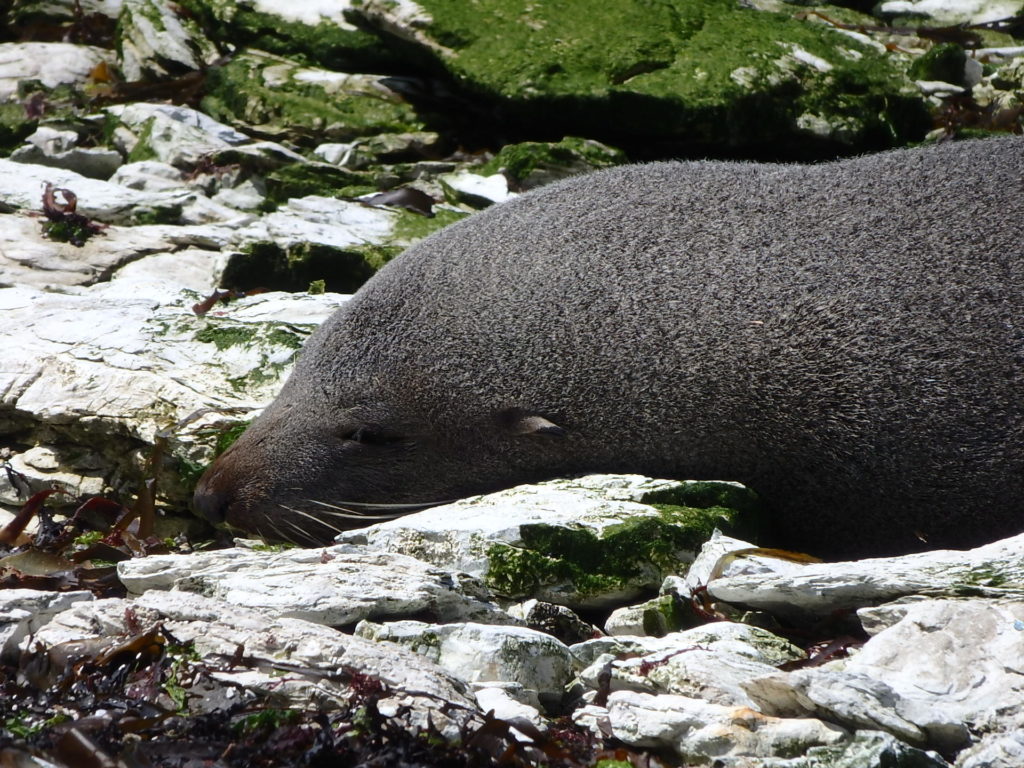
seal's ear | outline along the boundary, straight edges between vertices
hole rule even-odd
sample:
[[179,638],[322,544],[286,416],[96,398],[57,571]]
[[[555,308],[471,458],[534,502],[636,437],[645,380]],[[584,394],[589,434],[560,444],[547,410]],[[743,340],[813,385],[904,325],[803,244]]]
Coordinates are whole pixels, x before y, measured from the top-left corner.
[[543,416],[517,408],[510,408],[498,413],[499,421],[506,431],[513,435],[535,435],[561,437],[565,436],[566,430]]

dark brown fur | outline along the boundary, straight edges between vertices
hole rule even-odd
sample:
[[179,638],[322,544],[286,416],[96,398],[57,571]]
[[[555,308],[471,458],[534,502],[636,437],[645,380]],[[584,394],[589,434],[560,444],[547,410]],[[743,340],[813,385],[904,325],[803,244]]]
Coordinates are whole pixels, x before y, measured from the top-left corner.
[[669,163],[622,167],[551,185],[458,223],[410,249],[380,272],[313,336],[280,396],[201,480],[195,503],[214,518],[271,536],[323,542],[335,527],[355,526],[314,502],[428,503],[556,476],[593,471],[639,472],[662,477],[736,479],[756,489],[770,505],[785,545],[827,554],[885,553],[975,544],[1024,530],[1024,141],[1010,138],[887,153],[817,166]]

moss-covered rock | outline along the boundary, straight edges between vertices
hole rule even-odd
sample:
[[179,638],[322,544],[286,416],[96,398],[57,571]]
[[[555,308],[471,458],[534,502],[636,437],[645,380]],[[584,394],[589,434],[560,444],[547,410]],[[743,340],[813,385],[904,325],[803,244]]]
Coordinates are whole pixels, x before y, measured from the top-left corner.
[[528,190],[562,178],[597,169],[625,163],[627,159],[624,152],[596,141],[575,137],[567,137],[556,143],[528,142],[506,145],[479,171],[483,174],[503,172],[520,190]]
[[20,146],[24,139],[35,131],[38,125],[38,120],[29,117],[23,104],[18,103],[2,103],[0,107],[0,156],[7,156],[15,149]]
[[640,514],[635,510],[626,511],[619,521],[598,531],[585,527],[542,524],[528,524],[520,527],[521,543],[514,545],[499,542],[492,545],[488,552],[490,564],[484,581],[498,594],[510,597],[543,596],[555,603],[560,600],[542,591],[555,585],[556,591],[573,595],[573,601],[588,605],[602,602],[607,596],[627,594],[646,584],[657,584],[669,573],[685,572],[688,561],[716,527],[730,528],[735,511],[719,507],[705,509],[676,506],[660,508],[657,514]]
[[396,31],[428,52],[472,94],[495,105],[505,126],[525,125],[559,134],[583,134],[625,146],[653,140],[682,146],[690,154],[711,149],[717,152],[807,155],[857,146],[885,146],[921,138],[928,127],[925,104],[906,76],[904,60],[820,23],[788,13],[758,10],[726,0],[667,0],[655,3],[632,0],[608,0],[596,14],[591,3],[581,0],[541,5],[520,0],[481,0],[470,5],[459,0],[421,0],[417,15],[384,0],[367,0],[359,9],[371,23]]
[[223,286],[243,290],[272,287],[292,291],[305,291],[313,282],[322,281],[327,291],[338,293],[353,293],[380,268],[407,247],[437,230],[464,217],[464,213],[440,207],[430,219],[410,210],[374,207],[357,202],[311,197],[297,200],[266,218],[267,224],[242,233],[243,245],[231,257],[220,280]]
[[196,21],[177,6],[156,0],[124,0],[118,20],[115,42],[122,74],[131,81],[178,75],[200,68],[218,58],[218,52],[202,33]]
[[206,94],[202,101],[203,111],[216,119],[243,124],[262,134],[289,138],[300,143],[317,144],[326,141],[345,141],[359,136],[422,130],[423,126],[412,107],[397,93],[387,87],[386,78],[377,75],[351,74],[307,66],[299,61],[259,51],[249,51],[232,59],[223,66],[209,69]]
[[[742,507],[755,497],[736,484],[654,480],[636,475],[593,475],[521,486],[432,508],[360,530],[343,533],[341,540],[368,546],[372,549],[407,554],[445,568],[460,570],[482,578],[495,594],[507,599],[533,598],[577,609],[606,608],[646,593],[653,594],[669,573],[684,574],[695,554],[716,528],[735,530],[754,510],[739,511],[721,506],[722,499],[735,498]],[[677,502],[687,497],[693,507],[665,501],[671,497]],[[653,504],[643,500],[649,497],[661,500]]]
[[960,85],[965,85],[965,69],[966,53],[962,47],[954,43],[945,43],[932,48],[911,64],[909,71],[910,76],[918,80],[939,81]]
[[204,28],[208,37],[228,50],[244,47],[252,47],[283,55],[296,56],[329,68],[380,71],[382,67],[395,66],[395,55],[373,34],[359,28],[347,19],[346,3],[275,2],[270,0],[241,2],[234,0],[181,0],[180,5],[188,9]]

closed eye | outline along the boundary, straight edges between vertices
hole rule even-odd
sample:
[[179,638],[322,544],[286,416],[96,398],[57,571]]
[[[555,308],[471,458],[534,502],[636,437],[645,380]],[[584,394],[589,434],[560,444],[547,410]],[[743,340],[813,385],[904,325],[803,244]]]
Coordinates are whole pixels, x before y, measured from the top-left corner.
[[383,445],[401,442],[403,438],[399,435],[377,424],[369,424],[367,425],[362,425],[342,435],[343,440],[364,444],[373,445]]

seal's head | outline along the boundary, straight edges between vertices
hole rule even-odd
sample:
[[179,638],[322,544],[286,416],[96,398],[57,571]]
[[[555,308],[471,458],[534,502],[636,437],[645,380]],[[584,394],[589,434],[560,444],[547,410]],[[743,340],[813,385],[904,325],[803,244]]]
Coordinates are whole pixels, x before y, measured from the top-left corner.
[[[451,380],[449,365],[431,365],[423,354],[407,354],[401,339],[402,322],[389,323],[386,338],[377,338],[377,325],[368,306],[376,292],[371,288],[336,314],[310,339],[292,375],[275,401],[202,476],[194,496],[197,510],[212,521],[270,538],[306,544],[323,543],[343,530],[394,517],[438,503],[546,477],[563,463],[565,430],[543,414],[499,402],[480,402],[478,386],[474,400],[459,395],[460,382]],[[470,372],[461,370],[464,388]]]

